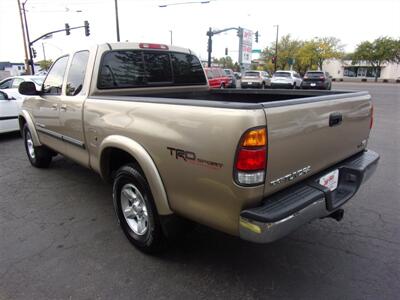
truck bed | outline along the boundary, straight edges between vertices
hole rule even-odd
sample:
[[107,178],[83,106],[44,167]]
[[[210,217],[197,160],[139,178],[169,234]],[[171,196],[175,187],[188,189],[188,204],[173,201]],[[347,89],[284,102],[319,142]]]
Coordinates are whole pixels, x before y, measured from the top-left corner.
[[97,99],[112,99],[122,101],[128,101],[149,102],[171,104],[218,107],[246,109],[250,109],[307,103],[366,95],[369,93],[360,91],[302,90],[268,89],[267,90],[235,89],[212,90],[206,91],[172,91],[160,90],[159,92],[145,93],[141,91],[134,92],[132,89],[129,91],[113,91],[113,94],[107,93],[107,95],[92,95]]

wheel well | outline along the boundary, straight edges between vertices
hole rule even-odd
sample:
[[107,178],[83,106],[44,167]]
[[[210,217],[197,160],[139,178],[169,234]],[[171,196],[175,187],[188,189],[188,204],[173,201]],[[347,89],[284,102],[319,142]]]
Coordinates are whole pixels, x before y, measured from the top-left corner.
[[18,119],[21,133],[22,135],[23,128],[26,123],[26,121],[24,117],[20,116],[19,117]]
[[101,171],[103,178],[107,181],[112,181],[115,173],[121,166],[128,164],[134,164],[136,169],[144,176],[143,171],[136,159],[132,155],[125,151],[117,148],[110,147],[103,150],[100,163]]

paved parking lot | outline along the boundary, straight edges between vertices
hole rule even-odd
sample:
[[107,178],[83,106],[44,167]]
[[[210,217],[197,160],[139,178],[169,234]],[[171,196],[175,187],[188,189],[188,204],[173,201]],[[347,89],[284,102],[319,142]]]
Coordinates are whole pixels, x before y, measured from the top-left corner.
[[111,187],[104,184],[97,175],[62,157],[57,157],[49,170],[40,170],[30,167],[24,151],[22,141],[17,134],[0,135],[0,299],[147,299],[160,298],[177,299],[218,298],[241,299],[273,298],[320,299],[399,299],[400,290],[400,85],[335,83],[334,89],[368,89],[373,96],[375,107],[375,124],[368,147],[382,154],[380,164],[374,176],[345,207],[345,218],[339,223],[331,219],[319,220],[305,226],[280,241],[267,245],[252,244],[200,226],[188,237],[159,257],[144,255],[131,246],[116,223],[111,200]]

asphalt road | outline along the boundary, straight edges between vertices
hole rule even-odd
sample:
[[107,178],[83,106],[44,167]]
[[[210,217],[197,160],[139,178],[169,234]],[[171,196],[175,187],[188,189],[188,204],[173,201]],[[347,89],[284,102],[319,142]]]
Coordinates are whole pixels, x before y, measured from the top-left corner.
[[256,245],[200,226],[191,235],[159,257],[144,255],[131,246],[116,223],[111,200],[111,187],[104,184],[97,175],[60,156],[56,158],[50,169],[40,170],[29,166],[20,137],[14,134],[0,135],[0,299],[175,299],[261,299],[399,299],[400,285],[400,85],[366,83],[362,84],[334,83],[334,88],[343,89],[369,90],[373,97],[375,108],[375,123],[368,147],[382,154],[380,164],[374,176],[345,207],[345,218],[339,223],[330,219],[318,220],[299,229],[283,239],[272,244]]

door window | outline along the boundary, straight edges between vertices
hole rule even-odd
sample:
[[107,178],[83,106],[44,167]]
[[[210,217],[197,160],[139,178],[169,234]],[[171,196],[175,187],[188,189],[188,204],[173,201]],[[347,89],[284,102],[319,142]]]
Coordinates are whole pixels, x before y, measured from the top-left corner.
[[0,89],[6,89],[11,88],[12,83],[12,79],[10,79],[3,81],[0,85]]
[[74,54],[67,78],[66,93],[67,96],[74,96],[79,94],[82,90],[88,60],[89,56],[89,51],[81,51]]
[[53,65],[48,74],[44,82],[43,87],[43,94],[48,95],[61,95],[63,81],[67,65],[68,60],[68,56],[64,56],[64,57],[59,58]]

